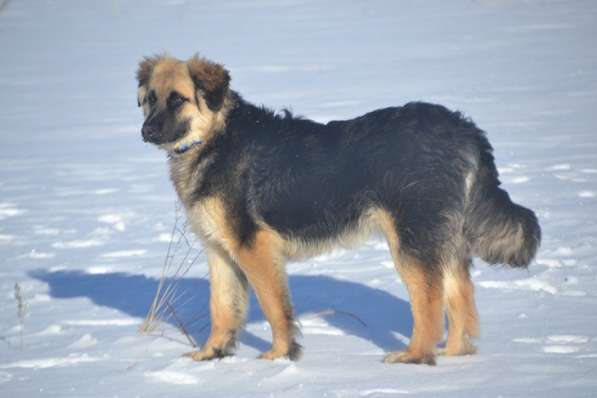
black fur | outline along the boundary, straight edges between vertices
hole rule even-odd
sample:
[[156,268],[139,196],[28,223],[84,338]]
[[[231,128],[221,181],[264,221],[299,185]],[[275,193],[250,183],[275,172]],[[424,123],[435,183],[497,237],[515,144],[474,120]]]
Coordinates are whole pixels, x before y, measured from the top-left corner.
[[295,341],[293,339],[293,341],[289,350],[288,354],[288,358],[291,360],[296,361],[300,359],[302,355],[302,351],[303,347]]
[[526,266],[532,259],[540,242],[540,228],[533,212],[511,202],[507,193],[501,189],[490,145],[483,131],[461,115],[442,106],[425,103],[414,103],[377,110],[353,119],[322,124],[285,114],[277,115],[267,109],[250,104],[235,93],[231,93],[235,104],[228,116],[225,130],[204,146],[195,159],[195,166],[205,165],[205,170],[196,182],[193,201],[213,194],[224,198],[240,242],[250,245],[257,227],[257,220],[262,220],[284,236],[309,242],[331,239],[356,227],[360,217],[369,208],[382,208],[392,215],[403,252],[416,258],[430,268],[438,267],[447,251],[463,259],[476,254],[491,263],[505,263],[515,266]]
[[162,109],[157,107],[153,107],[150,112],[145,121],[142,128],[142,133],[144,141],[156,144],[162,144],[174,142],[182,137],[187,133],[190,126],[190,120],[177,121],[175,112],[176,110],[169,107]]

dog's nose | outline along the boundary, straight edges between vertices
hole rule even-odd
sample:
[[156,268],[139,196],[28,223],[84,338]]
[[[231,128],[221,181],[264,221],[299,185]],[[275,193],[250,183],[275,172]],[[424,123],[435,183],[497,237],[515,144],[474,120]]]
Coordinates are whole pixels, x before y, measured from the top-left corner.
[[142,128],[142,132],[143,140],[147,142],[148,141],[152,141],[157,136],[159,131],[157,127],[155,125],[151,124],[144,124]]

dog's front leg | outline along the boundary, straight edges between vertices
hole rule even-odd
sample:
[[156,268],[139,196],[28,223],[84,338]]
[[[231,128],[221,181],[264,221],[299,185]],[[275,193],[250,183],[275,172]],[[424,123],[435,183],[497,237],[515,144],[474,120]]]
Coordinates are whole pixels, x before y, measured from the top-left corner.
[[184,355],[198,361],[213,359],[231,355],[235,345],[236,334],[244,322],[248,301],[248,285],[246,277],[238,266],[223,252],[215,248],[208,248],[207,251],[210,274],[210,300],[211,332],[209,338],[200,351],[191,352]]
[[294,360],[299,358],[301,353],[301,347],[295,340],[296,328],[293,321],[293,313],[288,290],[286,274],[280,250],[280,241],[278,236],[273,232],[261,230],[256,233],[255,238],[249,247],[241,247],[237,254],[239,265],[243,270],[255,292],[263,312],[271,326],[273,341],[271,350],[260,355],[259,358],[272,360],[277,358],[286,357]]

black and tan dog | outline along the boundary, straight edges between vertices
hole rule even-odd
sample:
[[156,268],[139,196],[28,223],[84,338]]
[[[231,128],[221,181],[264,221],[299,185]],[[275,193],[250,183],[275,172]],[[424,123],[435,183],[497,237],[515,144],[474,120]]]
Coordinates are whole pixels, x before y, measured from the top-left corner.
[[469,270],[472,256],[478,256],[492,264],[500,263],[518,267],[528,266],[540,244],[540,229],[534,212],[512,202],[506,192],[501,189],[491,147],[484,133],[461,114],[437,105],[417,103],[377,110],[351,120],[322,124],[252,105],[229,88],[230,75],[222,66],[196,56],[185,62],[166,56],[145,57],[138,69],[138,100],[146,118],[142,130],[143,139],[168,151],[171,178],[195,233],[201,238],[208,253],[211,289],[211,334],[202,349],[189,355],[199,361],[230,355],[246,313],[249,285],[254,291],[273,332],[273,347],[260,358],[299,357],[300,347],[295,340],[295,330],[284,262],[318,254],[336,244],[351,244],[377,229],[385,235],[396,268],[409,291],[414,321],[413,335],[406,351],[389,353],[384,361],[435,364],[436,344],[442,339],[444,309],[450,322],[444,355],[462,355],[476,352],[469,339],[478,336],[478,322]]

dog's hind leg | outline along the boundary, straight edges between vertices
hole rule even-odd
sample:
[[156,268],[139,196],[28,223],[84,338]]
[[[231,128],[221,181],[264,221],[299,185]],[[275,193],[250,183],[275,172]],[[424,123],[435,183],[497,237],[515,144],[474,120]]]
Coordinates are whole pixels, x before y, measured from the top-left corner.
[[425,269],[425,265],[417,260],[403,256],[396,266],[403,281],[408,289],[414,323],[413,330],[409,345],[404,352],[393,352],[386,355],[383,362],[392,363],[396,362],[435,365],[435,352],[436,344],[441,340],[443,333],[443,291],[441,278]]
[[282,242],[280,238],[276,233],[266,230],[259,230],[254,237],[253,241],[249,247],[241,247],[236,254],[239,263],[255,292],[261,307],[272,329],[273,341],[271,350],[260,355],[260,359],[274,359],[282,357],[287,357],[293,360],[300,358],[301,346],[294,341],[296,330],[293,320],[293,313],[287,285],[287,276],[285,271],[281,253]]
[[479,331],[477,312],[474,299],[474,287],[470,278],[469,268],[470,264],[470,258],[465,261],[456,263],[444,272],[444,281],[445,303],[447,311],[449,324],[448,337],[445,348],[439,351],[443,355],[467,355],[476,353],[476,349],[469,339],[478,337]]
[[443,333],[443,289],[440,268],[431,270],[426,265],[416,258],[401,253],[395,222],[388,213],[379,213],[378,222],[387,239],[388,243],[396,268],[399,273],[409,292],[411,307],[414,323],[413,330],[409,345],[404,352],[389,352],[384,359],[385,363],[409,363],[435,365],[435,345],[441,340]]
[[223,357],[231,354],[235,344],[236,334],[244,322],[248,301],[248,285],[246,277],[241,270],[225,253],[215,248],[207,248],[210,277],[210,300],[211,332],[209,338],[200,351],[184,354],[197,361]]

